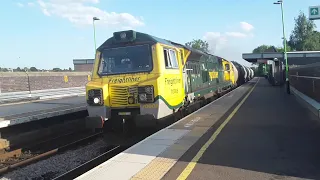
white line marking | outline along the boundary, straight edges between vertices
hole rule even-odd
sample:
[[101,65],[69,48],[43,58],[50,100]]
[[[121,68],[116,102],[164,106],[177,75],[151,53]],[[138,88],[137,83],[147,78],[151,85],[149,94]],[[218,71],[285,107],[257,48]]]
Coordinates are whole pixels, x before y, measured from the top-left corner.
[[202,118],[198,117],[195,117],[197,118],[193,119],[189,122],[184,125],[184,127],[188,128],[192,126]]

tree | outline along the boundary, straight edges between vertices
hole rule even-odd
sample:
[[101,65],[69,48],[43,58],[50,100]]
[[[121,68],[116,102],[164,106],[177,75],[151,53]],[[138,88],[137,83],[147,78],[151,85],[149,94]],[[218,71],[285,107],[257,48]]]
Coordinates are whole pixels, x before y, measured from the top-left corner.
[[34,67],[30,67],[30,71],[34,72],[37,71],[38,71],[38,69]]
[[53,68],[54,73],[55,72],[58,72],[63,71],[59,68]]
[[18,71],[18,72],[22,71],[20,67],[17,67],[16,71]]
[[187,42],[185,45],[189,47],[203,51],[208,53],[209,51],[209,45],[207,41],[204,41],[200,39],[196,39],[198,40],[194,40],[190,42]]
[[253,50],[253,53],[261,53],[269,51],[269,52],[272,51],[273,51],[273,46],[269,45],[261,45],[259,46]]
[[314,50],[319,50],[320,45],[320,38],[319,34],[316,30],[315,32],[316,27],[315,23],[312,21],[307,19],[307,18],[304,13],[300,12],[299,16],[293,20],[295,20],[295,26],[290,37],[289,45],[291,46],[293,50],[299,51]]
[[[275,52],[273,51],[280,52],[284,52],[284,47],[282,46],[276,47],[269,45],[261,45],[259,46],[253,50],[253,53],[257,53],[270,52]],[[289,45],[287,41],[286,51],[288,52],[293,50],[291,48]]]
[[316,31],[313,31],[311,36],[307,38],[305,42],[304,43],[304,47],[306,51],[311,51],[320,50],[320,32]]
[[[288,52],[292,51],[292,49],[287,40],[286,49],[287,53]],[[277,50],[277,52],[284,52],[284,47],[282,46],[284,45],[280,46],[276,48]]]

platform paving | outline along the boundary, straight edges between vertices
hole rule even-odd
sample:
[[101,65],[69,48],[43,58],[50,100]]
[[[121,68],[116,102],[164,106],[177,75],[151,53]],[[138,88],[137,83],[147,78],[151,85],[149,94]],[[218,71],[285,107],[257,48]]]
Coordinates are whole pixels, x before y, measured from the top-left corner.
[[237,180],[266,179],[270,180],[283,179],[320,179],[320,123],[318,117],[299,103],[293,94],[287,95],[284,87],[272,86],[263,78],[254,78],[254,79],[174,124],[156,133],[123,152],[76,178],[77,179],[116,179],[121,180],[129,179],[138,180],[145,179],[149,180],[156,179],[201,179],[206,180],[210,179]]
[[150,136],[121,153],[87,172],[76,178],[77,179],[101,179],[105,180],[110,179],[116,179],[120,180],[125,179],[160,179],[178,160],[203,134],[207,132],[210,127],[221,123],[220,119],[235,104],[252,88],[256,81],[255,80],[236,89],[186,117]]
[[163,177],[162,179],[176,179],[183,176],[190,180],[197,179],[233,180],[280,179],[320,179],[320,145],[319,141],[320,133],[320,126],[319,119],[311,112],[299,103],[293,95],[287,95],[283,88],[272,86],[263,78],[261,78],[253,91],[213,142],[207,148],[195,165],[190,174],[187,173],[186,167],[190,167],[190,162],[217,129],[217,127],[211,129],[194,144]]

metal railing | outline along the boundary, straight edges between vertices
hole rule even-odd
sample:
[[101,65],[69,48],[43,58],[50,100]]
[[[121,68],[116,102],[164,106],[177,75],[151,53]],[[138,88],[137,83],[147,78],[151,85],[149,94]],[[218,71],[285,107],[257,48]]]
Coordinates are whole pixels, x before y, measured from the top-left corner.
[[80,96],[85,95],[85,87],[74,87],[72,88],[67,88],[53,89],[39,90],[33,91],[30,93],[29,91],[25,91],[8,93],[1,93],[0,96],[0,104],[14,102],[24,100],[32,100],[43,99],[60,98],[74,96]]
[[302,93],[319,102],[320,102],[320,63],[312,63],[314,64],[310,64],[290,69],[289,74],[289,78],[291,86],[292,86],[296,89]]

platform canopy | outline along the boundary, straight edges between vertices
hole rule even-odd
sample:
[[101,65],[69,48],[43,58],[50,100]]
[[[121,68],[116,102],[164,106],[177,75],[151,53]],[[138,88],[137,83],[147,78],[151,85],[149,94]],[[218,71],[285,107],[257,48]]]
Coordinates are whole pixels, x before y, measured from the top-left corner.
[[[295,51],[293,52],[287,52],[288,62],[289,65],[302,65],[309,64],[313,63],[320,62],[320,51]],[[274,58],[276,58],[282,61],[284,61],[284,53],[282,52],[266,52],[262,53],[244,53],[242,54],[242,58],[248,62],[253,63],[259,62],[257,61],[259,60],[274,60]]]

